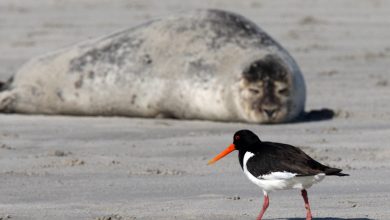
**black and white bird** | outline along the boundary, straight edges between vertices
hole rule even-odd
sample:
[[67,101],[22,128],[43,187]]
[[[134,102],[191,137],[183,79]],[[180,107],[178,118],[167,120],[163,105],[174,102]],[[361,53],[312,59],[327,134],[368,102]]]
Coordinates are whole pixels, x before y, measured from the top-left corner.
[[261,220],[269,204],[269,198],[268,193],[275,190],[294,189],[300,189],[304,200],[305,206],[307,212],[306,216],[306,220],[311,220],[312,216],[309,203],[306,189],[310,188],[313,184],[319,182],[329,175],[338,176],[348,176],[348,174],[341,173],[341,169],[329,167],[322,164],[313,159],[298,148],[287,144],[261,141],[257,135],[248,130],[241,130],[234,133],[233,143],[209,162],[208,164],[212,164],[225,156],[234,150],[238,150],[238,158],[243,171],[248,179],[263,189],[264,197],[263,207],[256,220]]

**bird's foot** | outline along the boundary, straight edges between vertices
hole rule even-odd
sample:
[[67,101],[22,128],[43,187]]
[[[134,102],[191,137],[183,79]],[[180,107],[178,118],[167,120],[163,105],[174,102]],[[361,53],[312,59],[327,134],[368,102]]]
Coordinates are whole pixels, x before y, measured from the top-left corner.
[[307,211],[306,220],[312,220],[312,213],[311,215],[310,209]]
[[263,206],[261,211],[257,218],[255,219],[258,220],[262,220],[262,218],[265,212],[269,205],[269,198],[267,194],[265,192]]

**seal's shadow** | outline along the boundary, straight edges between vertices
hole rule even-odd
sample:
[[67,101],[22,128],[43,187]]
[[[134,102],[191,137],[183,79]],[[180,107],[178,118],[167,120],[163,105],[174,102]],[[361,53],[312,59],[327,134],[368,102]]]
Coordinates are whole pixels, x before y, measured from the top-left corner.
[[324,109],[315,110],[311,110],[307,112],[305,112],[299,117],[295,120],[294,119],[293,123],[308,122],[321,121],[325,120],[329,120],[335,117],[336,115],[336,114],[332,109],[322,108]]

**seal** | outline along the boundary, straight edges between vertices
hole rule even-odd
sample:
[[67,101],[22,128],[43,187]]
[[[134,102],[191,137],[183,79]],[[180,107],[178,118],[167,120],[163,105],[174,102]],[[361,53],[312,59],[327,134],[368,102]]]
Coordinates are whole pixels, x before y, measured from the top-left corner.
[[305,99],[305,83],[298,65],[285,49],[254,23],[240,15],[226,11],[209,9],[194,11],[156,20],[100,38],[86,41],[58,51],[35,58],[24,65],[8,82],[3,84],[0,89],[0,111],[16,113],[119,116],[142,117],[168,117],[182,119],[193,119],[227,121],[237,121],[253,123],[278,123],[294,120],[304,111]]

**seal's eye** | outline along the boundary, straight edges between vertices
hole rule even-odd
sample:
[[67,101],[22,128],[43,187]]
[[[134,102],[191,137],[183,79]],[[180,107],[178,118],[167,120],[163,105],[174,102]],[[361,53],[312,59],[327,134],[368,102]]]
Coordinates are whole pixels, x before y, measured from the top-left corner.
[[235,140],[239,140],[240,138],[239,134],[238,136],[237,134],[235,137]]
[[258,89],[250,88],[249,87],[249,91],[253,94],[258,94],[260,91]]
[[282,95],[288,95],[288,90],[289,89],[286,88],[278,90],[278,93]]

